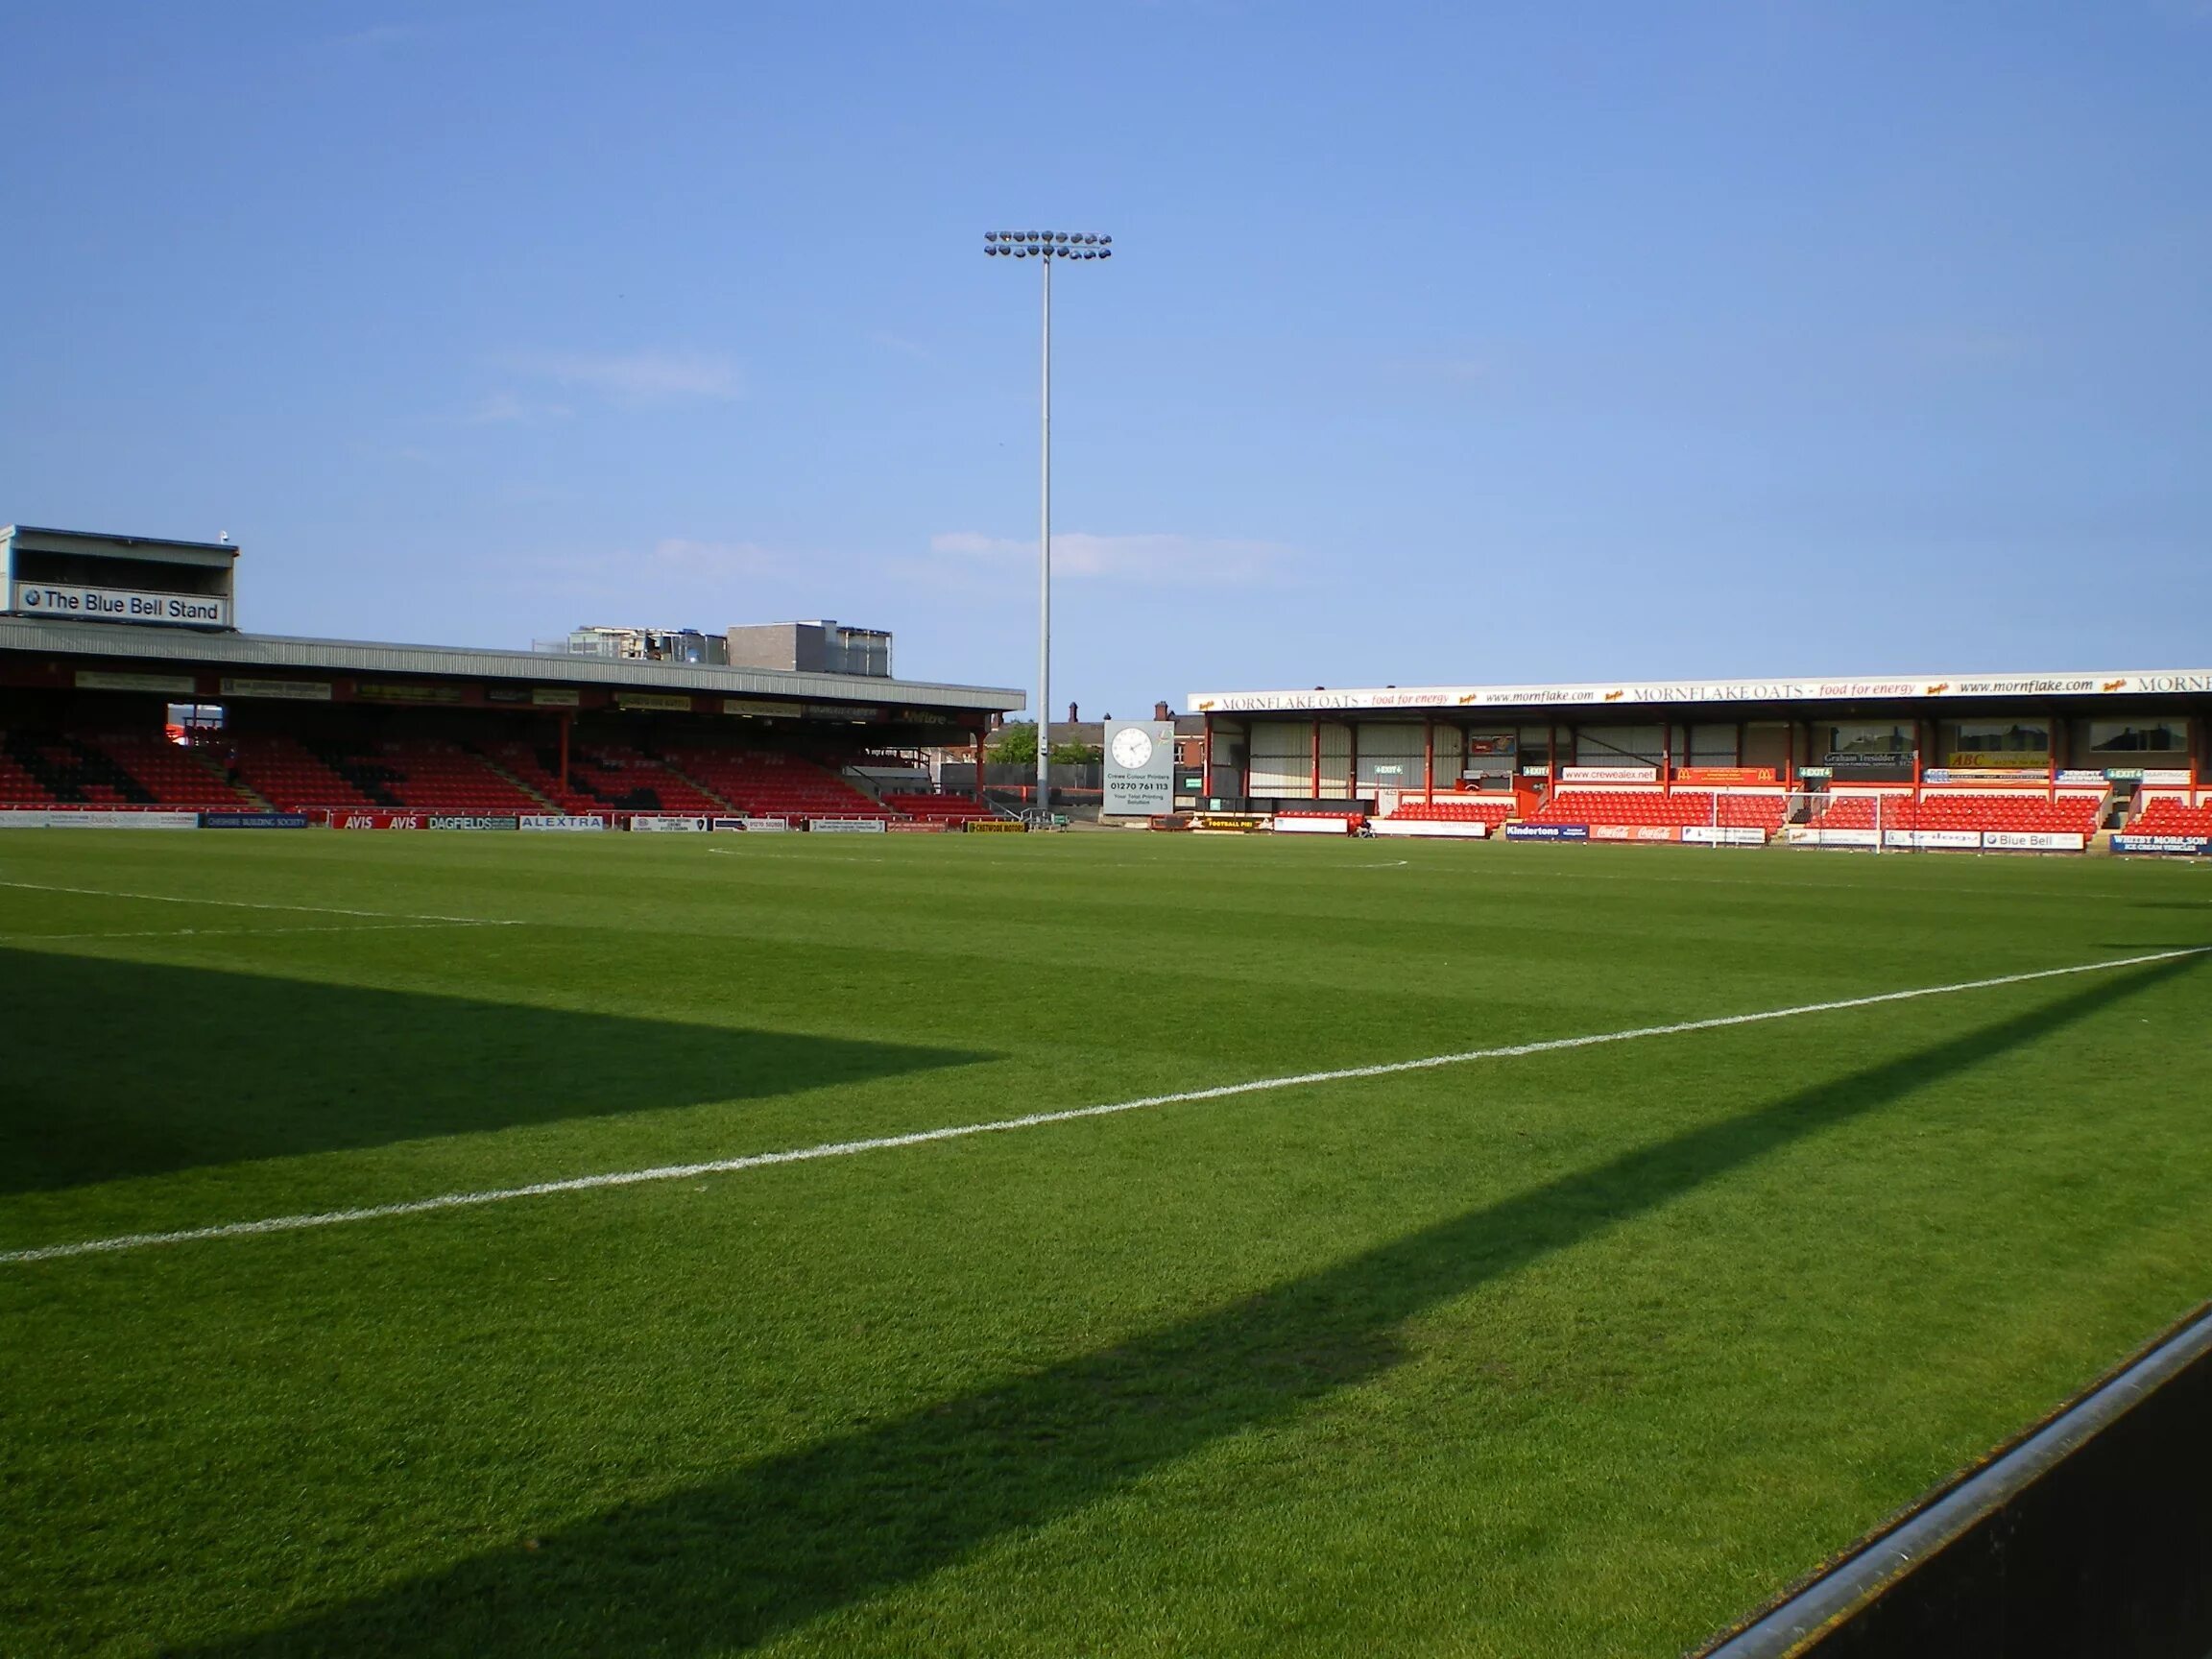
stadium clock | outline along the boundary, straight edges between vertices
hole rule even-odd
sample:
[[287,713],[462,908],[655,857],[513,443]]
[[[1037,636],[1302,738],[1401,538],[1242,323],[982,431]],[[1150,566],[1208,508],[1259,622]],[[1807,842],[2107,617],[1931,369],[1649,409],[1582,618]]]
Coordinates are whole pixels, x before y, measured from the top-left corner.
[[1116,762],[1125,769],[1133,771],[1142,769],[1150,760],[1155,747],[1151,735],[1140,727],[1128,726],[1116,733],[1111,740],[1111,752]]

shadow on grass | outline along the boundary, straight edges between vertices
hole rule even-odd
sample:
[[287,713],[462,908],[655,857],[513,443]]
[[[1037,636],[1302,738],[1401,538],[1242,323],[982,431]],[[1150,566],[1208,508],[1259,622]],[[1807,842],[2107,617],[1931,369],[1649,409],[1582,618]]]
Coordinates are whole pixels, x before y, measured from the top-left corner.
[[950,1565],[987,1541],[1075,1510],[1209,1443],[1291,1415],[1334,1391],[1385,1373],[1403,1356],[1395,1328],[1420,1311],[1623,1222],[1798,1140],[1885,1106],[2185,971],[2178,962],[2102,980],[2058,1002],[1788,1096],[1755,1112],[1691,1131],[1419,1231],[1313,1274],[1118,1346],[737,1469],[725,1479],[596,1516],[541,1539],[539,1549],[506,1548],[284,1627],[194,1650],[231,1659],[279,1654],[696,1653],[738,1649]]
[[727,1099],[755,1098],[974,1062],[993,1056],[948,1049],[676,1023],[55,953],[0,950],[0,1013],[9,1041],[0,1068],[0,1192],[46,1190],[204,1166]]

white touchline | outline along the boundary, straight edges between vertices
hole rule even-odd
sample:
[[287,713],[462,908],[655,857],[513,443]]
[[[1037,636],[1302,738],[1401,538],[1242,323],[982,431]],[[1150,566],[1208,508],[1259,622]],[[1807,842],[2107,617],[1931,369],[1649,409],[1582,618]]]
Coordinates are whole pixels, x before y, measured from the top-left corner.
[[994,1120],[703,1162],[577,1177],[364,1207],[0,1252],[0,1264],[29,1262],[228,1238],[272,1234],[477,1206],[517,1199],[691,1178],[890,1149],[1274,1090],[1399,1074],[1486,1060],[1513,1058],[1644,1039],[1718,1029],[2101,972],[2212,953],[2206,946],[1754,1012],[1256,1080]]
[[318,905],[150,894],[0,879],[1,888],[187,904],[424,922],[492,926],[519,926],[520,921],[456,917],[434,914],[382,912]]
[[368,931],[409,930],[494,925],[476,921],[424,921],[349,925],[228,928],[219,927],[59,933],[0,933],[0,944],[34,944],[54,941],[224,937],[244,938],[305,934],[355,934]]

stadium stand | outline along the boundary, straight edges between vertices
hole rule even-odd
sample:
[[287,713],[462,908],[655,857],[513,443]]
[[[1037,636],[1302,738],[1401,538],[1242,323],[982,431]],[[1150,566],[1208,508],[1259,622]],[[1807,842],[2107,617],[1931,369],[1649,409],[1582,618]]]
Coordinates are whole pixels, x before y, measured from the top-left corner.
[[897,820],[904,814],[874,800],[828,768],[781,752],[690,748],[666,750],[667,759],[744,814],[801,822],[821,818]]
[[602,813],[613,811],[709,815],[729,810],[728,805],[655,757],[630,745],[604,745],[571,750],[566,789],[559,780],[559,757],[556,748],[510,742],[488,750],[491,758],[546,800],[570,813]]
[[2077,833],[2086,836],[2096,832],[2103,801],[2096,795],[2062,795],[2052,801],[2038,796],[2018,799],[1983,795],[1926,795],[1916,804],[1906,791],[1884,796],[1855,795],[1833,799],[1810,820],[1811,829],[1869,830],[1877,827],[1877,802],[1879,798],[1879,826],[1886,829]]
[[100,748],[164,807],[189,807],[235,810],[252,803],[247,792],[227,781],[219,756],[175,744],[160,733],[139,732],[108,734],[95,739]]
[[2212,799],[2194,806],[2173,797],[2160,797],[2148,802],[2128,825],[2129,834],[2212,838]]
[[1516,803],[1510,796],[1480,797],[1444,796],[1431,801],[1403,800],[1387,816],[1392,819],[1413,822],[1481,822],[1495,829],[1513,816]]
[[989,806],[969,797],[933,792],[902,791],[885,793],[882,798],[884,806],[917,819],[957,825],[977,819],[986,819],[996,816]]
[[87,806],[107,809],[180,807],[232,809],[247,804],[247,797],[225,781],[220,771],[155,733],[109,734],[16,730],[0,736],[0,800],[15,805]]
[[272,734],[259,734],[235,740],[242,782],[280,810],[315,807],[372,807],[379,804],[293,738]]
[[445,813],[532,813],[545,810],[545,803],[494,771],[484,759],[455,743],[424,739],[372,743],[326,740],[301,741],[276,734],[254,734],[237,739],[241,781],[277,808],[288,811],[353,809],[418,810]]
[[1786,791],[1730,793],[1697,790],[1668,792],[1656,789],[1569,789],[1562,790],[1530,817],[1533,823],[1623,825],[1660,827],[1718,826],[1761,829],[1770,833],[1781,829],[1789,810]]

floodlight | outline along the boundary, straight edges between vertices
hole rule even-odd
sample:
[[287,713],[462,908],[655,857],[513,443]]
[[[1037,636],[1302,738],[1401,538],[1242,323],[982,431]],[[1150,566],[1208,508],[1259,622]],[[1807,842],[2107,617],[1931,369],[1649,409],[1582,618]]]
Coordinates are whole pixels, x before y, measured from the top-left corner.
[[1049,769],[1050,652],[1051,539],[1050,485],[1051,259],[1109,259],[1112,237],[1102,233],[1028,229],[985,233],[986,252],[1018,258],[1043,257],[1048,260],[1042,273],[1044,306],[1043,375],[1041,404],[1041,476],[1038,715],[1039,734],[1035,805],[1048,811],[1051,796]]

